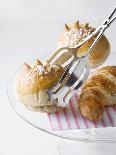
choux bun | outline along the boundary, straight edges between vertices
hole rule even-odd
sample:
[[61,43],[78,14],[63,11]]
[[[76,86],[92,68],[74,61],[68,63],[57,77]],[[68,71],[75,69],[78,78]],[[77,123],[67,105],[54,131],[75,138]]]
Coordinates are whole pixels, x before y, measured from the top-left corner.
[[[79,21],[78,21],[73,25],[69,27],[66,23],[65,26],[64,31],[59,38],[58,43],[57,49],[58,48],[65,46],[72,46],[72,47],[79,44],[90,34],[96,29],[91,27],[90,27],[88,23],[83,24],[79,24]],[[103,35],[95,46],[91,53],[90,52],[89,59],[89,63],[90,67],[94,68],[100,66],[107,58],[110,52],[110,45],[108,39]],[[75,54],[78,56],[81,56],[85,54],[93,42],[96,36],[94,37],[88,41],[76,51],[75,50]],[[70,54],[66,53],[56,61],[56,64],[62,64],[66,61],[71,57]]]
[[63,69],[60,65],[50,65],[47,63],[42,64],[39,60],[36,60],[34,64],[31,66],[25,63],[23,66],[22,70],[19,72],[15,79],[15,89],[16,95],[21,102],[29,109],[35,111],[49,112],[53,112],[57,111],[62,108],[61,107],[57,107],[56,104],[56,102],[53,102],[49,101],[49,98],[47,90],[51,88],[58,82],[60,78],[63,74],[64,70]]

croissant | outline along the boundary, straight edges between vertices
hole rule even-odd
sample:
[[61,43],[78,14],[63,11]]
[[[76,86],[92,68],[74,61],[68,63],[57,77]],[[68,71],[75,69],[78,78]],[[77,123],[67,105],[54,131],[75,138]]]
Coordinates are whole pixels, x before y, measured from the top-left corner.
[[[65,26],[64,31],[59,38],[57,48],[59,48],[65,46],[72,46],[72,47],[77,45],[81,43],[85,38],[95,30],[95,28],[93,28],[87,23],[83,24],[83,25],[78,23],[80,22],[78,21],[73,25],[69,27],[66,23]],[[92,69],[93,68],[100,66],[107,58],[110,52],[110,45],[108,39],[103,35],[95,46],[90,55],[89,56],[89,65]],[[62,65],[65,62],[70,58],[72,54],[75,56],[80,56],[84,55],[92,44],[96,36],[95,36],[84,44],[78,50],[71,53],[68,52],[62,55],[62,56],[54,63]]]
[[102,68],[96,71],[85,83],[83,87],[82,92],[80,95],[79,99],[78,106],[82,115],[86,118],[90,120],[97,121],[99,121],[102,117],[105,105],[106,106],[112,106],[116,104],[116,66],[109,66]]
[[44,65],[38,60],[36,60],[34,64],[31,66],[25,63],[23,66],[23,67],[20,72],[16,76],[14,84],[16,97],[30,110],[36,111],[47,112],[55,112],[61,109],[61,107],[57,107],[56,102],[54,101],[49,101],[49,98],[47,90],[51,88],[57,83],[64,72],[64,69],[59,65],[49,65],[48,63],[44,63]]

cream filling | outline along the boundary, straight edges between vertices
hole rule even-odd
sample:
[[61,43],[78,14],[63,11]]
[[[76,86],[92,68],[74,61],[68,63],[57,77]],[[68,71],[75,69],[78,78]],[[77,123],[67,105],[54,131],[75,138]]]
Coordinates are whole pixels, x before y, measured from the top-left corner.
[[49,99],[48,95],[47,90],[40,90],[39,92],[31,94],[25,95],[20,95],[17,91],[16,94],[17,98],[26,105],[33,106],[39,106],[52,105],[53,103],[54,102],[50,102]]
[[54,104],[49,106],[50,105],[42,106],[32,106],[26,105],[24,104],[26,108],[32,111],[38,111],[42,112],[46,112],[50,113],[48,112],[53,113],[61,109],[62,109],[62,107],[58,107]]

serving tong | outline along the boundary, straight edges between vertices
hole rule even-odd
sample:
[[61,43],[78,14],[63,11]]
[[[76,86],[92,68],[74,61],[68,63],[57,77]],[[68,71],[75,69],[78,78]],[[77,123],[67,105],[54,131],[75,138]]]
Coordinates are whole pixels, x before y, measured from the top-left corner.
[[62,65],[65,69],[65,71],[63,75],[56,86],[49,90],[48,91],[50,101],[56,100],[57,102],[57,106],[59,106],[66,107],[68,104],[70,99],[73,94],[73,91],[79,89],[82,84],[86,81],[89,75],[90,71],[90,69],[88,63],[88,57],[94,47],[98,41],[102,36],[104,32],[111,24],[116,18],[116,16],[113,17],[114,13],[116,12],[116,8],[115,8],[110,15],[103,23],[100,27],[98,27],[95,31],[85,38],[83,42],[76,46],[75,47],[71,47],[67,46],[60,48],[56,51],[54,56],[52,56],[49,60],[49,62],[54,62],[61,57],[64,53],[68,52],[73,53],[79,49],[83,44],[92,38],[96,36],[95,40],[94,41],[88,50],[83,56],[79,57],[72,54],[71,58],[66,62]]

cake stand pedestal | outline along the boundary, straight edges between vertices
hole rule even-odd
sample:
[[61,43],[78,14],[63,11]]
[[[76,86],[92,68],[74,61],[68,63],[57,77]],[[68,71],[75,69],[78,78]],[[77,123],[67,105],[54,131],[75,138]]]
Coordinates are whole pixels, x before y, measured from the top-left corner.
[[59,155],[116,155],[116,143],[95,143],[87,142],[89,143],[85,142],[87,143],[83,142],[75,141],[60,139],[60,140],[57,145],[57,147]]

